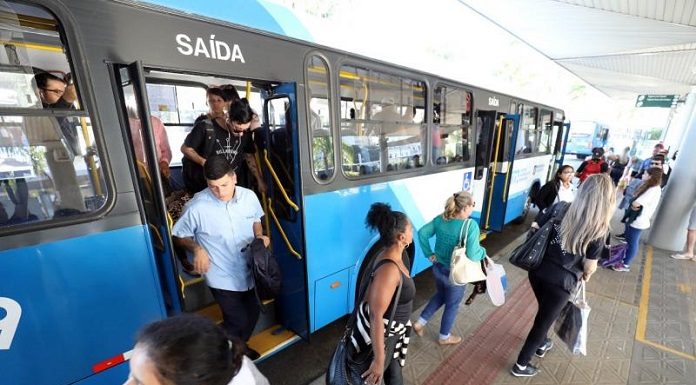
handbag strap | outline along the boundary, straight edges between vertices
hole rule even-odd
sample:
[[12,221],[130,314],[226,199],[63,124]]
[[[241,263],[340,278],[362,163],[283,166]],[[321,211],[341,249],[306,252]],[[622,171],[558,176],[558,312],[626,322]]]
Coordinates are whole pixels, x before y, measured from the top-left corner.
[[[469,224],[469,219],[465,219],[460,229],[460,232],[457,245],[459,246],[457,247],[462,247],[462,236],[464,233],[464,243],[465,245],[467,241]],[[466,228],[466,234],[464,231],[465,226]]]

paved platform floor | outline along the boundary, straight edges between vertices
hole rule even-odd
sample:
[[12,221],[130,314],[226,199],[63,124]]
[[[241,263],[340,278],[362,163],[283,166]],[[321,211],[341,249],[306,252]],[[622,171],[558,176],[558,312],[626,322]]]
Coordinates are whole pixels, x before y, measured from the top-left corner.
[[[412,336],[407,364],[404,370],[406,384],[466,385],[509,384],[657,384],[696,385],[696,262],[669,259],[670,252],[643,245],[628,274],[600,268],[587,285],[588,302],[591,307],[587,356],[573,356],[561,341],[554,336],[555,346],[543,359],[535,358],[531,361],[540,367],[541,372],[533,378],[516,378],[508,373],[529,330],[536,310],[536,303],[526,278],[527,273],[507,263],[507,254],[514,246],[514,242],[494,258],[506,268],[509,284],[506,305],[495,308],[486,295],[479,296],[470,307],[462,304],[453,333],[464,337],[464,341],[457,346],[440,347],[436,341],[441,313],[441,309],[429,324],[424,337]],[[316,380],[311,384],[323,384],[323,377]],[[413,314],[414,320],[421,311],[422,306]]]

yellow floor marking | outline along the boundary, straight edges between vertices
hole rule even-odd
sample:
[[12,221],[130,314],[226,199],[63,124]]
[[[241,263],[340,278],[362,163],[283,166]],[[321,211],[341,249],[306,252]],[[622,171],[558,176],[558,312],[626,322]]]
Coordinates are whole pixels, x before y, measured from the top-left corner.
[[248,342],[249,347],[250,347],[258,352],[262,355],[266,354],[295,340],[296,335],[292,331],[285,329],[279,325],[274,325],[253,336],[252,336]]
[[646,259],[642,284],[635,339],[640,342],[660,350],[671,353],[684,358],[696,361],[696,356],[676,350],[661,344],[650,341],[645,338],[647,323],[650,288],[652,272],[653,250],[652,246],[646,245],[647,249],[646,254]]

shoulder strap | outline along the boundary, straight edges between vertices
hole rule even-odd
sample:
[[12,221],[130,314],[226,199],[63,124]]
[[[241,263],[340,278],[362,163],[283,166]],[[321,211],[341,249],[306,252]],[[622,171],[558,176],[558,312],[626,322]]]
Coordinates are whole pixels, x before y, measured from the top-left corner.
[[397,266],[397,268],[399,271],[399,276],[400,280],[399,285],[392,300],[394,304],[391,313],[390,311],[389,326],[392,323],[397,305],[397,302],[401,292],[403,281],[402,273],[398,266],[394,261],[388,259],[384,259],[379,261],[373,262],[374,266],[370,269],[372,270],[368,281],[361,289],[360,295],[356,305],[346,325],[347,330],[351,328],[354,323],[358,313],[360,304],[362,303],[368,287],[373,279],[376,271],[379,267],[386,263],[392,263]]
[[210,118],[207,118],[202,121],[204,125],[205,129],[205,133],[204,148],[206,158],[212,154],[214,150],[214,137],[215,139],[214,124]]
[[[468,224],[469,220],[467,219],[465,219],[460,229],[460,233],[458,239],[458,244],[457,242],[458,247],[462,247],[462,239],[464,233],[464,244],[466,243],[466,236],[468,235]],[[464,231],[466,226],[467,231],[465,234]]]

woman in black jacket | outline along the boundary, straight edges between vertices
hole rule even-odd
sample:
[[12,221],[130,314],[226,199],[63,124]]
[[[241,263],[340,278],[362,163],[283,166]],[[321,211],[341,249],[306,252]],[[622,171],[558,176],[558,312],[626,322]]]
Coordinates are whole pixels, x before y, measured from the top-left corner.
[[575,196],[576,187],[571,183],[574,173],[574,169],[569,165],[563,165],[556,173],[553,180],[550,181],[543,186],[536,195],[534,203],[539,209],[541,211],[559,201],[572,202]]

